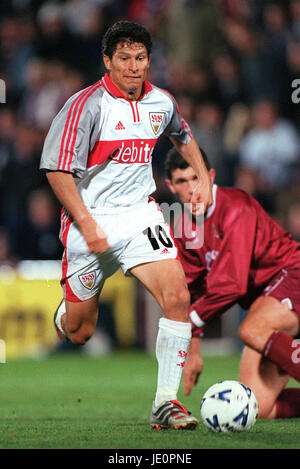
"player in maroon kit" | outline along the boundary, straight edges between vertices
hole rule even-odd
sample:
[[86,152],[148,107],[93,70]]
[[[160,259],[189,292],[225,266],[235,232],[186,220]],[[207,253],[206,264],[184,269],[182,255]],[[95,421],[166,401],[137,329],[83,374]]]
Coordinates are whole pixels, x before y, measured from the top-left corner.
[[[283,418],[300,416],[300,388],[285,388],[291,376],[300,382],[300,342],[294,339],[299,330],[300,304],[300,245],[268,215],[254,198],[245,192],[235,188],[223,188],[214,184],[213,189],[214,200],[204,216],[204,228],[197,220],[195,212],[183,215],[180,219],[174,233],[191,295],[190,317],[193,327],[193,336],[184,369],[184,393],[188,395],[197,382],[203,366],[200,350],[201,337],[206,324],[223,313],[236,303],[249,311],[239,327],[239,336],[245,345],[241,359],[239,379],[253,390],[258,400],[260,418]],[[182,158],[174,148],[169,152],[166,162],[167,185],[183,204],[189,204],[197,177],[194,171]],[[207,166],[213,184],[216,171],[210,168],[207,160]]]

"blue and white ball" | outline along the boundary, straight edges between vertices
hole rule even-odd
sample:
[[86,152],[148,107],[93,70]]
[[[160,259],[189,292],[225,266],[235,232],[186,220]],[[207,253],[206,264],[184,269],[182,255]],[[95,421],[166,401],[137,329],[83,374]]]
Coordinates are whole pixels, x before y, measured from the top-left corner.
[[256,422],[258,414],[258,404],[255,395],[251,389],[238,381],[230,380],[225,380],[212,385],[205,393],[202,399],[200,408],[202,420],[206,427],[215,432],[238,432],[250,430]]

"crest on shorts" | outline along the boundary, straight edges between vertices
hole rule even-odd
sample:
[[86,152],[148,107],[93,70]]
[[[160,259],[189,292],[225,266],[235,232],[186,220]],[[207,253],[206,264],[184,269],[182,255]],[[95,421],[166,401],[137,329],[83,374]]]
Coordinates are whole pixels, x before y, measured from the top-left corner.
[[150,112],[149,115],[150,122],[153,130],[156,136],[159,131],[163,123],[165,114],[164,112]]
[[79,279],[83,286],[88,289],[91,290],[95,284],[96,278],[96,273],[97,272],[94,271],[79,275]]

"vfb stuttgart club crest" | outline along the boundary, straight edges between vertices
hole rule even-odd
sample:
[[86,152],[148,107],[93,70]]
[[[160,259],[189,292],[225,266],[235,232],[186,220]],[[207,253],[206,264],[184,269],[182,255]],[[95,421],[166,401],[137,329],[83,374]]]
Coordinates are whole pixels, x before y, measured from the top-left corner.
[[157,135],[163,123],[165,113],[163,112],[150,112],[149,115],[151,125],[155,135]]
[[94,271],[79,275],[79,279],[83,286],[90,290],[92,289],[95,284],[96,278],[96,273],[97,272]]

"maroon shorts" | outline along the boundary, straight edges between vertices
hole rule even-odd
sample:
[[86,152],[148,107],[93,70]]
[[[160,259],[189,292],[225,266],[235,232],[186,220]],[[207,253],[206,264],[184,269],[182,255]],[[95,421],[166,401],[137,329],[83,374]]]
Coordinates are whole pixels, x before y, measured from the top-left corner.
[[300,266],[298,267],[289,267],[282,269],[280,273],[272,279],[272,280],[264,290],[261,295],[274,297],[282,303],[286,302],[291,310],[294,310],[300,317]]

